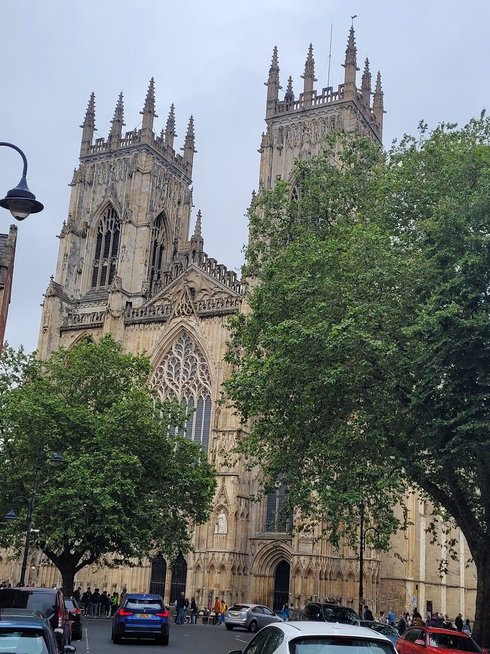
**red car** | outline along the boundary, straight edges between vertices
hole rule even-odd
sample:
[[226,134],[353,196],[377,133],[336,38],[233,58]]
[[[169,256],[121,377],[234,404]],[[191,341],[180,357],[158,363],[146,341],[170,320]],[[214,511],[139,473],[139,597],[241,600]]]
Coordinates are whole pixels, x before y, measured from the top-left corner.
[[400,654],[461,654],[461,652],[467,652],[481,654],[482,650],[472,638],[466,634],[455,630],[423,626],[412,626],[407,629],[397,641],[396,648]]

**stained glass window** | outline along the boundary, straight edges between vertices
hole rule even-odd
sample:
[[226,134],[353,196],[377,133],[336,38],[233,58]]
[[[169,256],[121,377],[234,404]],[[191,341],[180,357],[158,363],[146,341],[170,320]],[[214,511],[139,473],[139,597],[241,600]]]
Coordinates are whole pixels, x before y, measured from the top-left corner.
[[185,435],[192,440],[200,443],[204,450],[208,451],[210,431],[212,402],[211,397],[211,381],[209,368],[202,351],[187,332],[183,331],[178,337],[155,370],[150,383],[151,387],[156,391],[161,398],[177,399],[185,404],[189,412],[189,416],[185,428]]

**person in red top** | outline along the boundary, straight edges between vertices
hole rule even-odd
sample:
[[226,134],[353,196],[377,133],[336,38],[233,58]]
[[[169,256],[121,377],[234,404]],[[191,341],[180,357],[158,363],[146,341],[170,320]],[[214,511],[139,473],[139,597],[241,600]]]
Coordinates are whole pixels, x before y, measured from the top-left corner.
[[218,621],[219,616],[222,612],[221,601],[218,596],[217,598],[216,596],[215,601],[212,610],[214,614],[212,624],[216,625],[216,624],[220,623]]

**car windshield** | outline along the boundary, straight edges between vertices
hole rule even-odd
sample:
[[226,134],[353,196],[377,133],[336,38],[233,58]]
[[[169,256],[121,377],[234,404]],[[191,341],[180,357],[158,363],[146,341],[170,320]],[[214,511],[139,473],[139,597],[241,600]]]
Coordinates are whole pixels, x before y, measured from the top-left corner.
[[458,632],[450,633],[443,633],[431,632],[429,635],[429,642],[431,646],[446,649],[452,649],[469,652],[479,652],[481,651],[477,644],[470,638],[458,635]]
[[249,605],[245,605],[235,604],[229,608],[229,611],[242,611],[247,610],[251,607]]
[[0,592],[0,608],[8,608],[27,609],[31,611],[41,611],[47,618],[55,612],[55,592],[35,592],[18,589],[2,589]]
[[316,636],[314,637],[303,637],[293,640],[290,644],[290,650],[291,654],[395,654],[395,651],[391,643],[377,640],[372,640],[355,638],[324,636]]
[[324,620],[328,622],[340,622],[344,624],[348,624],[359,625],[359,618],[355,611],[351,609],[339,606],[330,606],[320,605],[320,607]]
[[126,601],[125,607],[129,610],[138,611],[155,611],[163,609],[162,603],[158,600],[142,599],[133,598]]
[[369,623],[367,626],[372,629],[379,633],[389,636],[398,635],[398,631],[393,627],[389,625],[381,623]]
[[49,654],[43,637],[38,633],[29,630],[2,628],[0,631],[0,653],[11,654],[19,653],[26,654]]

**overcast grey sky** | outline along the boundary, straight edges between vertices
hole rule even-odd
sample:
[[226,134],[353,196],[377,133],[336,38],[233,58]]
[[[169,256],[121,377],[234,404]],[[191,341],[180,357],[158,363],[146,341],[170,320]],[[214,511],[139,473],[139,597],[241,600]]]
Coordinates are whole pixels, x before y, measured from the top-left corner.
[[[194,166],[194,215],[201,208],[206,252],[237,271],[243,261],[242,248],[247,236],[246,210],[258,177],[260,135],[264,128],[266,81],[273,45],[278,47],[282,86],[292,74],[296,93],[301,90],[301,76],[309,43],[313,43],[319,89],[327,85],[330,32],[333,23],[331,85],[342,82],[344,53],[352,15],[357,14],[355,25],[360,68],[368,55],[373,73],[381,69],[386,111],[384,145],[406,132],[414,133],[421,118],[433,126],[442,121],[466,122],[488,105],[490,50],[490,2],[486,0],[254,0],[188,0],[184,3],[158,0],[1,0],[2,98],[0,105],[0,140],[13,142],[24,150],[29,161],[28,184],[46,209],[19,224],[14,283],[6,339],[16,347],[22,343],[29,352],[36,348],[43,295],[56,264],[59,231],[68,209],[69,183],[78,160],[82,121],[91,91],[95,91],[97,135],[106,137],[119,92],[124,93],[126,130],[137,128],[150,77],[155,77],[158,131],[164,126],[171,102],[176,105],[177,147],[181,147],[190,113],[194,115],[197,151]],[[0,197],[19,182],[22,161],[15,151],[0,147]],[[11,221],[9,212],[0,209],[0,231],[6,232]]]

